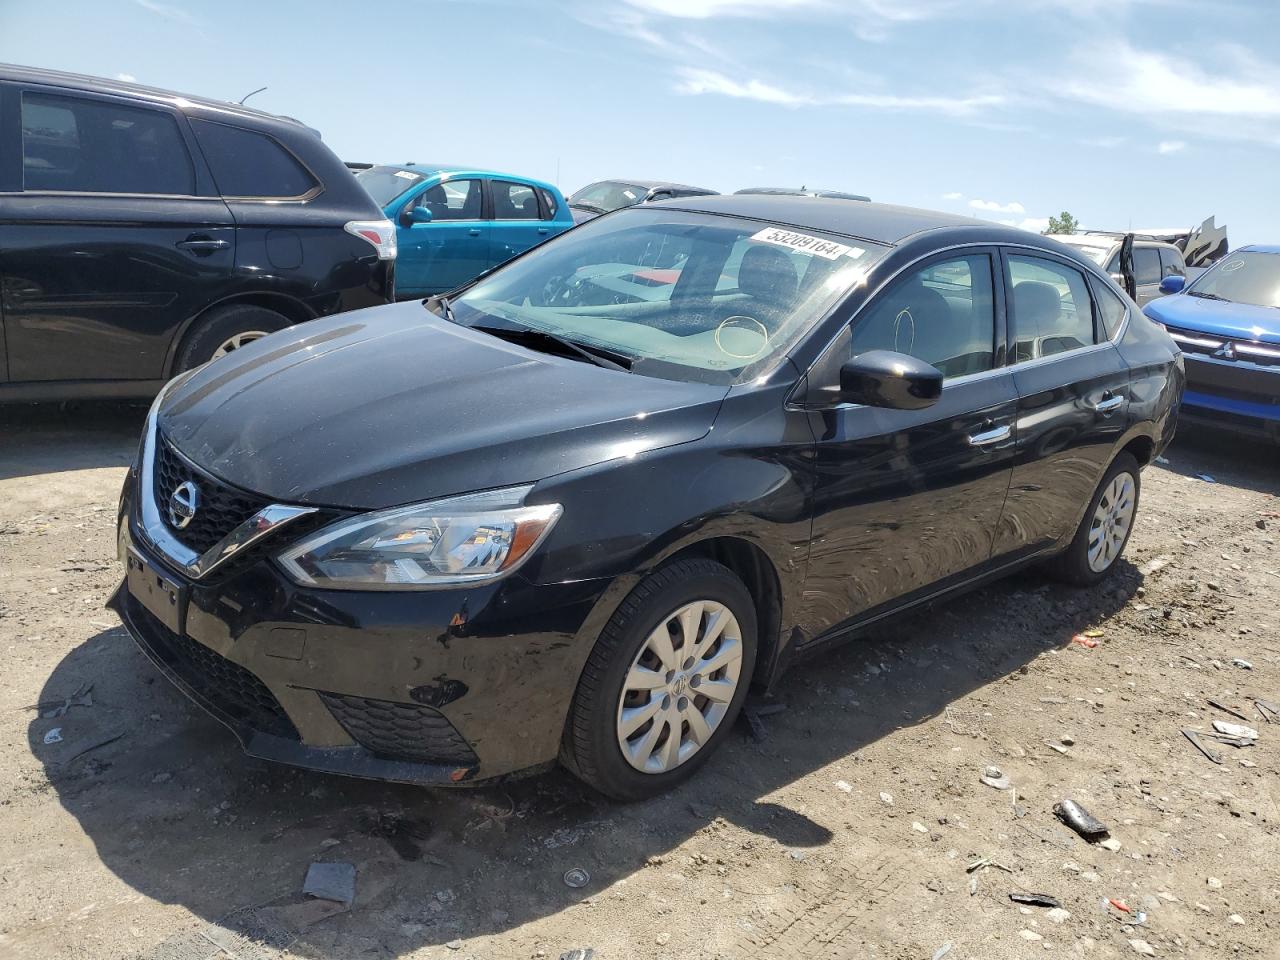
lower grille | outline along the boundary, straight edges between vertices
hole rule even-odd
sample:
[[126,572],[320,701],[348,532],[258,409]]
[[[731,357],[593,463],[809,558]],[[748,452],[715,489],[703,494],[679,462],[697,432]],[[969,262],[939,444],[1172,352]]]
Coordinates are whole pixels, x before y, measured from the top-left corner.
[[251,672],[191,638],[172,632],[133,599],[129,598],[131,617],[146,621],[145,639],[154,653],[187,684],[198,697],[232,720],[264,733],[293,740],[301,740],[300,735],[270,690]]
[[389,759],[468,766],[479,763],[475,753],[449,721],[435,709],[425,706],[320,692],[320,696],[338,721],[352,738],[371,753]]

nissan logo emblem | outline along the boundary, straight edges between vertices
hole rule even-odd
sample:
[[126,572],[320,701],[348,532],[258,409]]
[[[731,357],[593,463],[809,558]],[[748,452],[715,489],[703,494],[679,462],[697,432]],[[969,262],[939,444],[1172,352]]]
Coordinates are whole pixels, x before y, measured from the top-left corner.
[[199,506],[200,497],[199,488],[192,481],[186,481],[175,488],[169,499],[168,512],[169,520],[175,529],[181,530],[187,527],[195,516]]

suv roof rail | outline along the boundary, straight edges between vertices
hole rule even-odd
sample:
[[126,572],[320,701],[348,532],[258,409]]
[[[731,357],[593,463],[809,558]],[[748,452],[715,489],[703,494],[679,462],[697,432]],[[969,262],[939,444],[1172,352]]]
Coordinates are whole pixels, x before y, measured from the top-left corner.
[[[1097,230],[1090,229],[1081,231],[1080,232],[1085,235],[1109,236],[1111,237],[1122,238],[1127,235],[1127,231],[1119,231]],[[1134,233],[1133,235],[1135,239],[1161,242],[1158,237],[1150,234]]]

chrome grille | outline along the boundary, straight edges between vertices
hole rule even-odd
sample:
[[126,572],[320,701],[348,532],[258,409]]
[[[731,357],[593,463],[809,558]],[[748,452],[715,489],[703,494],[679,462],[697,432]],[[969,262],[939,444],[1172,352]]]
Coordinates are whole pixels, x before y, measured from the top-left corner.
[[[195,467],[181,455],[163,435],[156,436],[155,465],[153,488],[156,505],[174,537],[198,554],[202,554],[222,540],[230,532],[271,502],[228,485]],[[188,526],[180,530],[174,529],[168,518],[170,498],[177,487],[190,480],[199,490],[199,506]]]

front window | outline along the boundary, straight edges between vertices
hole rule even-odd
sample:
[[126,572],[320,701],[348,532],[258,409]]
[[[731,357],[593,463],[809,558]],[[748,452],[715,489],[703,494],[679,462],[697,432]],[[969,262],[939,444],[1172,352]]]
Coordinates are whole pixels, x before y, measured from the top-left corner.
[[525,256],[466,291],[451,303],[453,320],[471,327],[529,328],[629,357],[634,373],[725,384],[745,381],[768,370],[855,285],[888,249],[880,245],[812,230],[784,228],[736,218],[645,208],[585,224]]
[[1280,255],[1256,252],[1236,252],[1226,257],[1191,284],[1188,290],[1188,295],[1280,309]]
[[482,215],[482,190],[481,181],[476,179],[457,179],[429,186],[416,200],[415,205],[431,211],[433,222],[457,220],[479,220]]
[[1065,244],[1073,248],[1077,253],[1082,255],[1097,265],[1101,266],[1110,248],[1095,245],[1091,245],[1073,242],[1069,240],[1062,240]]
[[423,182],[425,177],[419,173],[390,166],[374,166],[355,173],[356,178],[380,208],[384,208],[410,189]]
[[583,188],[569,198],[569,204],[601,214],[642,202],[647,194],[647,188],[623,182],[606,181],[592,184]]

